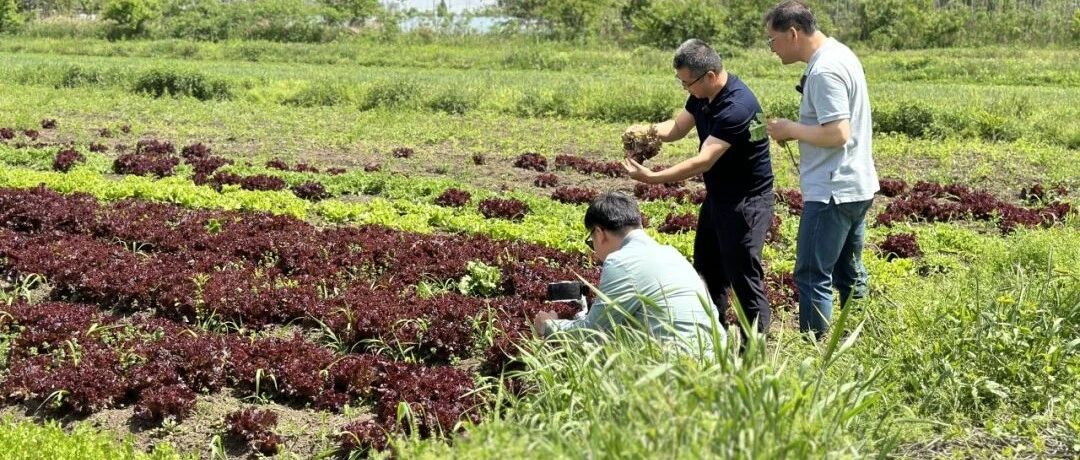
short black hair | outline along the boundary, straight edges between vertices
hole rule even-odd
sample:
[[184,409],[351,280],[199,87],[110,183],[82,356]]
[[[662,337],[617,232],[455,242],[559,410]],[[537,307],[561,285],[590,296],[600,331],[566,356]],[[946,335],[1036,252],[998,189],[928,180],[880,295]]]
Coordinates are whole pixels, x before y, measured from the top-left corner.
[[792,27],[800,31],[805,34],[813,34],[817,29],[817,23],[814,15],[807,5],[799,1],[793,0],[787,0],[776,5],[765,14],[764,19],[765,25],[775,31],[785,31]]
[[718,74],[723,70],[723,64],[722,57],[705,42],[699,39],[693,38],[685,41],[677,48],[673,60],[673,67],[677,70],[682,68],[686,68],[694,75],[699,76],[711,71]]
[[584,221],[585,228],[590,230],[596,227],[609,231],[625,234],[631,230],[642,228],[642,217],[636,201],[630,196],[622,192],[608,192],[592,200],[585,214]]

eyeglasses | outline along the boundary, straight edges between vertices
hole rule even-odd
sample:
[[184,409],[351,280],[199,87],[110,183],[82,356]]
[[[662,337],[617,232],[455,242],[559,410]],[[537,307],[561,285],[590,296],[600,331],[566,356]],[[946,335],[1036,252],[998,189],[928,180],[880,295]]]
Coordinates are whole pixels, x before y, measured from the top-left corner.
[[688,89],[701,80],[704,76],[708,74],[710,72],[706,72],[701,75],[691,82],[687,83],[676,76],[676,81],[677,79],[684,89]]
[[796,91],[801,94],[803,93],[804,87],[806,82],[807,76],[805,73],[801,78],[799,84],[796,85],[795,88]]
[[594,243],[592,234],[591,230],[585,239],[585,243],[588,248],[593,251],[595,251]]

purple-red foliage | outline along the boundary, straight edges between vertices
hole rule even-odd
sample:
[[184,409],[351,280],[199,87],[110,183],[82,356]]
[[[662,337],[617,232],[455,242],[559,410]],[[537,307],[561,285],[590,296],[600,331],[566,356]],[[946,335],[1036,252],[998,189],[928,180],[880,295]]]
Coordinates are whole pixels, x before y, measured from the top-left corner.
[[143,390],[134,409],[134,417],[142,422],[152,424],[160,424],[163,420],[168,418],[177,421],[181,421],[191,414],[195,407],[196,399],[195,393],[185,385],[181,384],[149,387]]
[[283,190],[287,187],[287,183],[283,179],[268,175],[259,174],[255,175],[247,176],[241,179],[239,184],[242,189],[256,191],[274,191]]
[[539,172],[546,172],[548,163],[547,160],[544,156],[534,152],[527,152],[520,155],[514,162],[514,166],[523,169],[533,170]]
[[379,163],[375,162],[371,162],[366,164],[365,163],[364,170],[366,172],[377,172],[381,170],[381,166]]
[[99,130],[98,128],[98,133],[99,137],[109,138],[113,135],[111,130],[108,128],[100,128]]
[[771,220],[769,228],[767,231],[765,241],[768,244],[777,244],[781,242],[781,226],[782,220],[779,214],[774,213]]
[[800,191],[796,189],[776,189],[776,200],[781,203],[787,206],[793,215],[801,215],[804,208],[803,197]]
[[780,310],[797,311],[799,296],[792,272],[782,274],[770,273],[766,276],[765,283],[765,289],[769,304],[773,309]]
[[265,164],[266,167],[283,171],[289,171],[290,167],[282,160],[276,158],[269,161]]
[[136,143],[136,153],[139,153],[149,155],[159,155],[163,156],[168,155],[174,155],[176,152],[175,148],[170,142],[164,141],[160,141],[156,139],[149,139],[145,140],[141,140]]
[[240,390],[252,392],[257,388],[261,392],[301,403],[314,401],[329,383],[322,372],[334,361],[334,354],[328,349],[308,341],[297,333],[292,338],[286,339],[273,337],[252,341],[245,338],[235,338],[229,346],[230,360],[236,385]]
[[102,153],[107,152],[109,149],[107,145],[93,142],[91,142],[88,147],[91,152]]
[[479,211],[487,218],[500,218],[512,220],[522,220],[529,211],[528,205],[520,200],[514,199],[489,198],[481,201],[478,206]]
[[908,188],[908,184],[904,180],[900,179],[883,178],[879,180],[879,193],[884,196],[889,197],[896,197],[906,192]]
[[682,233],[696,230],[697,226],[697,216],[691,213],[681,214],[672,213],[668,215],[663,224],[657,230],[662,233],[667,233],[671,234],[678,233]]
[[581,187],[559,187],[551,195],[552,199],[563,203],[574,204],[578,204],[589,203],[599,195],[599,192],[593,189]]
[[85,158],[82,154],[71,148],[67,148],[59,151],[54,158],[53,169],[60,172],[67,172],[77,163],[81,163],[85,162]]
[[57,121],[54,119],[43,119],[40,124],[42,129],[55,129],[57,125]]
[[467,191],[462,190],[455,188],[448,188],[435,199],[435,204],[446,207],[461,207],[467,204],[471,198],[471,194]]
[[276,454],[279,450],[281,439],[274,431],[277,425],[278,418],[275,412],[268,410],[262,410],[251,408],[246,408],[227,414],[224,421],[227,436],[239,441],[244,441],[254,450],[268,456]]
[[622,177],[626,175],[625,169],[620,162],[602,162],[590,160],[579,156],[564,154],[556,155],[555,164],[556,168],[561,169],[572,169],[583,174],[596,174],[611,177]]
[[330,195],[326,190],[324,186],[319,182],[315,181],[309,181],[293,187],[292,190],[295,195],[303,199],[311,201],[320,201],[331,197]]
[[1041,184],[1037,183],[1028,188],[1022,188],[1019,194],[1019,198],[1031,204],[1036,204],[1043,201],[1047,198],[1047,193],[1044,187]]
[[886,260],[891,261],[900,258],[914,258],[922,255],[922,252],[918,245],[916,236],[912,233],[897,233],[888,236],[879,246],[880,249]]
[[196,159],[201,159],[208,158],[211,154],[211,148],[199,142],[183,147],[181,150],[181,155],[185,161],[189,162],[189,163]]
[[413,149],[408,147],[398,147],[392,150],[392,155],[397,158],[409,158],[415,153]]
[[538,187],[545,188],[552,187],[557,185],[559,181],[558,176],[552,173],[541,173],[536,177],[534,181],[534,185]]
[[113,167],[114,172],[118,174],[147,175],[153,175],[159,177],[171,176],[175,167],[180,163],[180,159],[175,156],[175,149],[171,143],[151,139],[149,140],[142,140],[138,142],[134,153],[120,155],[114,162]]
[[334,167],[336,168],[329,168],[326,170],[326,174],[333,175],[338,175],[343,174],[347,172],[345,168],[340,168]]
[[366,419],[353,422],[343,427],[339,440],[340,447],[343,452],[347,453],[355,451],[362,455],[374,451],[380,451],[386,449],[388,442],[388,429],[373,419]]
[[[398,403],[406,403],[411,410],[418,433],[422,438],[441,433],[452,433],[459,420],[469,419],[475,422],[479,421],[477,410],[481,400],[474,392],[473,378],[467,372],[449,367],[427,367],[401,363],[396,363],[386,367],[386,377],[377,390],[379,396],[375,408],[377,418],[386,426],[396,426]],[[397,426],[402,432],[409,432],[410,426]]]
[[634,195],[639,199],[645,201],[653,201],[667,199],[671,199],[677,201],[684,201],[691,197],[691,193],[688,189],[676,187],[672,187],[664,184],[651,184],[637,183],[634,188]]
[[0,385],[0,392],[8,402],[29,401],[42,404],[46,409],[58,414],[86,415],[113,406],[124,398],[126,387],[119,356],[116,352],[92,342],[78,343],[77,356],[70,356],[60,359],[48,354],[42,354],[23,359],[11,359],[7,376]]
[[179,159],[171,156],[152,156],[139,154],[125,154],[118,157],[114,162],[113,167],[113,171],[118,174],[127,174],[144,176],[147,175],[153,175],[159,177],[171,176],[175,167],[179,164]]
[[315,167],[305,163],[297,163],[293,169],[294,172],[309,173],[313,173],[317,174],[321,171]]
[[10,140],[15,138],[16,134],[15,130],[11,128],[3,127],[5,128],[0,128],[0,139],[6,140]]
[[38,131],[32,129],[28,129],[23,131],[23,134],[28,138],[32,140],[36,140],[39,136],[40,135]]

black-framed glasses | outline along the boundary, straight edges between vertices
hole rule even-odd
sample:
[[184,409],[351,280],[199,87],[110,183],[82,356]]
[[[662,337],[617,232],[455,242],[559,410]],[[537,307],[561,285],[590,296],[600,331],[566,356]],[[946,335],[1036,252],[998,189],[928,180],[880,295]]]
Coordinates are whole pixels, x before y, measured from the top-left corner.
[[676,78],[682,86],[684,89],[688,89],[701,80],[704,76],[708,74],[709,72],[707,71],[701,75],[691,82],[690,83],[686,83],[686,82],[677,77]]
[[584,241],[586,245],[590,250],[595,251],[593,238],[592,234],[591,230]]
[[795,89],[798,93],[803,94],[804,86],[806,82],[807,76],[805,73],[800,79],[800,83],[795,86]]

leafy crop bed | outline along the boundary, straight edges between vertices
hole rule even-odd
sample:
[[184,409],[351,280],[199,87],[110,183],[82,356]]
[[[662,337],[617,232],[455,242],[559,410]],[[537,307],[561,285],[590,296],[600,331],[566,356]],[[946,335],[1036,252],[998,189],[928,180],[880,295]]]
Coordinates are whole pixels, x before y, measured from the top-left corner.
[[[375,418],[352,424],[344,445],[363,449],[384,444],[384,433],[409,429],[397,424],[398,402],[409,403],[422,436],[452,431],[459,420],[472,418],[483,409],[483,394],[474,392],[474,374],[498,375],[528,328],[528,321],[541,307],[547,281],[574,278],[577,272],[595,282],[598,270],[583,264],[582,257],[528,244],[496,241],[477,236],[421,235],[375,227],[321,229],[289,217],[226,211],[191,211],[168,205],[129,200],[103,206],[85,194],[65,196],[43,188],[24,190],[0,189],[0,267],[9,283],[46,291],[44,302],[19,302],[0,308],[0,331],[14,337],[0,391],[4,403],[41,407],[52,415],[84,415],[112,407],[135,405],[135,423],[159,424],[165,419],[182,420],[192,411],[195,393],[217,392],[226,387],[287,404],[337,412],[347,405],[370,404]],[[478,265],[497,268],[493,290],[474,289],[468,281]],[[250,440],[258,449],[269,449],[275,438],[256,432]],[[417,286],[426,284],[461,287],[423,296]],[[240,330],[265,331],[283,327],[293,331],[282,336],[241,334]]]

